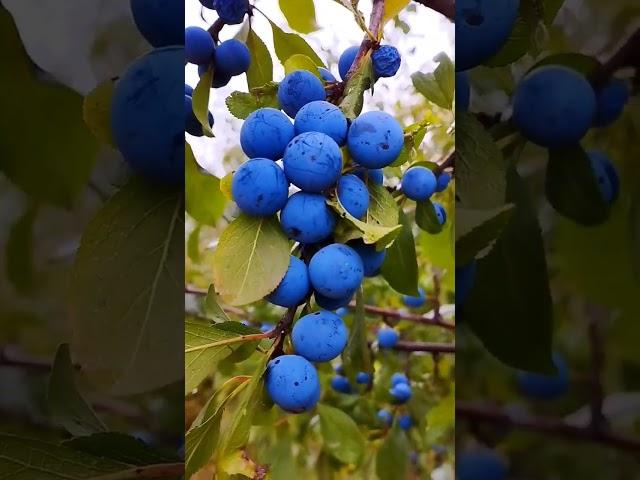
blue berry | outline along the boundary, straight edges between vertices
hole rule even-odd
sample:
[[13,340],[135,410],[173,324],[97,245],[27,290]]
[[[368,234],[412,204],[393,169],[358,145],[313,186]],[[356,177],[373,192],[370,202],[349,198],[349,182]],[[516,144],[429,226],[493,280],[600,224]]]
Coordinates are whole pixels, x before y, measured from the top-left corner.
[[608,126],[617,120],[621,115],[629,99],[630,93],[626,82],[620,79],[613,78],[597,93],[597,110],[594,125],[598,127]]
[[367,277],[372,277],[377,276],[386,257],[386,250],[377,251],[375,245],[369,245],[365,244],[361,241],[354,241],[349,244],[359,255],[363,263],[364,271],[364,275]]
[[351,156],[359,165],[371,169],[381,168],[390,165],[399,156],[404,144],[404,133],[399,123],[389,114],[379,111],[372,111],[362,114],[353,121],[349,129],[347,140],[348,149]]
[[334,372],[341,376],[344,376],[345,373],[343,365],[336,365],[334,368]]
[[215,55],[215,64],[216,70],[227,76],[236,76],[246,72],[249,68],[251,62],[251,58],[249,50],[245,44],[236,39],[231,39],[223,42],[217,47]]
[[305,105],[313,101],[326,100],[326,94],[323,83],[320,79],[310,72],[305,70],[298,70],[287,74],[279,85],[277,95],[282,108],[290,117],[294,118],[300,109]]
[[456,53],[456,69],[460,71],[472,68],[484,62],[497,53],[506,42],[514,27],[519,11],[519,0],[457,0],[456,5],[455,23]]
[[446,222],[447,216],[446,211],[443,206],[439,203],[434,201],[433,205],[436,215],[441,226],[445,224]]
[[214,6],[220,18],[228,25],[234,25],[242,23],[244,17],[248,12],[250,7],[248,0],[213,0]]
[[297,257],[291,256],[289,266],[285,275],[277,287],[266,299],[273,304],[288,308],[292,308],[301,304],[309,294],[311,289],[307,267],[305,263]]
[[213,9],[215,8],[214,4],[215,0],[199,0],[202,6],[206,8],[214,10]]
[[403,295],[402,299],[406,307],[413,308],[419,308],[423,306],[426,300],[426,295],[424,290],[420,286],[418,289],[418,296]]
[[344,297],[336,299],[330,298],[315,292],[314,297],[317,304],[323,309],[331,311],[344,307],[350,303],[355,292],[350,292]]
[[390,393],[393,398],[399,403],[405,403],[411,398],[412,394],[412,389],[410,385],[405,383],[399,383],[390,389]]
[[527,395],[534,398],[546,400],[554,399],[566,393],[569,387],[569,371],[566,363],[562,357],[558,354],[554,354],[553,358],[553,362],[556,368],[556,374],[547,375],[522,371],[518,372],[517,377],[517,383],[521,390]]
[[371,376],[369,373],[365,372],[359,372],[356,376],[356,383],[361,384],[369,384],[371,380]]
[[506,480],[507,476],[507,469],[500,457],[494,452],[486,448],[480,448],[460,453],[456,459],[456,474],[458,480]]
[[619,192],[619,187],[620,183],[618,174],[616,168],[607,155],[598,151],[589,151],[588,155],[599,187],[603,198],[607,204],[611,204],[617,199]]
[[437,184],[436,177],[430,169],[420,166],[416,166],[408,169],[404,174],[401,181],[402,192],[409,198],[416,201],[425,201],[435,192]]
[[320,132],[329,136],[339,145],[343,145],[346,139],[348,127],[346,117],[338,107],[324,100],[320,100],[311,102],[303,106],[298,112],[295,117],[295,130],[297,135],[307,132]]
[[448,172],[443,172],[438,175],[436,182],[436,192],[441,192],[445,190],[449,184],[451,180],[451,176]]
[[193,96],[194,88],[189,85],[185,83],[185,95],[187,95],[191,97]]
[[398,419],[398,424],[402,430],[408,430],[412,427],[413,423],[410,415],[401,415]]
[[471,292],[475,282],[476,270],[476,261],[474,259],[466,265],[460,267],[456,267],[455,274],[455,302],[458,307],[463,305],[467,300]]
[[325,82],[335,82],[337,81],[335,77],[331,72],[331,71],[323,67],[318,68],[320,75]]
[[185,6],[184,2],[176,0],[130,0],[130,5],[134,20],[137,27],[140,32],[153,47],[161,47],[173,45],[184,45],[184,35],[183,31],[184,27]]
[[455,94],[456,110],[461,111],[468,111],[469,106],[470,102],[470,86],[467,73],[465,72],[457,72],[455,79]]
[[361,179],[351,173],[340,177],[337,184],[337,195],[340,202],[347,212],[357,219],[362,219],[366,214],[369,204],[369,193],[367,187]]
[[377,337],[380,348],[393,348],[397,343],[399,339],[399,333],[395,330],[391,328],[382,328],[378,330]]
[[358,167],[354,169],[353,173],[366,183],[370,182],[375,184],[382,185],[384,180],[384,176],[383,169],[367,169],[363,167]]
[[342,165],[342,154],[339,147],[333,139],[327,135],[317,132],[306,132],[295,137],[287,146],[283,157],[284,172],[290,182],[306,192],[318,193],[334,185],[340,176]]
[[372,59],[374,75],[376,78],[387,77],[393,77],[399,69],[401,64],[401,58],[399,52],[395,47],[388,45],[384,45],[374,51],[372,55]]
[[393,387],[401,383],[409,384],[409,380],[407,376],[406,375],[402,373],[397,372],[392,375],[391,380],[391,386]]
[[592,87],[583,75],[571,69],[560,66],[546,66],[537,69],[527,75],[517,87],[513,103],[513,121],[525,138],[543,147],[558,147],[575,144],[580,141],[592,125],[596,112],[596,98]]
[[275,326],[271,323],[265,322],[260,326],[260,331],[263,333],[265,333],[269,332],[273,330]]
[[325,362],[333,359],[342,353],[347,343],[348,337],[348,331],[344,323],[340,317],[329,311],[323,310],[306,315],[298,320],[292,329],[291,338],[293,346],[297,354],[300,355],[313,362]]
[[261,158],[256,158],[246,162],[234,173],[232,181],[232,189],[233,199],[244,213],[254,216],[271,216],[284,207],[288,198],[288,183],[282,169],[272,160]]
[[319,250],[312,258],[309,264],[309,272],[311,283],[315,291],[326,297],[337,299],[344,298],[357,289],[363,280],[364,274],[362,261],[359,255],[351,248],[346,245],[334,243]]
[[184,83],[184,51],[183,47],[167,47],[156,49],[134,61],[116,84],[111,103],[111,127],[115,143],[126,161],[135,171],[148,179],[175,185],[184,183],[184,151],[183,142],[185,127],[185,112],[177,102]]
[[[220,69],[214,67],[214,71],[211,85],[213,89],[214,88],[220,88],[225,86],[228,84],[232,77]],[[204,64],[198,66],[198,73],[201,78],[210,68],[210,64]]]
[[349,313],[349,309],[344,307],[340,307],[335,312],[338,316],[343,317]]
[[[185,107],[185,131],[190,134],[199,137],[204,135],[203,131],[202,126],[199,121],[196,117],[194,111],[193,112],[192,97],[185,94],[184,109]],[[214,121],[213,116],[209,111],[208,116],[210,126],[213,126]]]
[[342,376],[334,376],[331,381],[331,387],[336,391],[340,393],[348,394],[352,393],[352,389],[348,379]]
[[323,195],[301,192],[295,192],[288,200],[281,213],[280,218],[282,227],[288,237],[296,241],[306,244],[319,242],[329,237],[334,230],[337,220],[337,216],[329,207],[326,203],[326,199]]
[[274,402],[284,410],[293,413],[308,411],[315,407],[320,397],[320,384],[316,368],[306,359],[297,355],[284,355],[274,359],[269,362],[266,373],[266,385],[268,393]]
[[346,80],[346,76],[356,57],[359,50],[359,46],[353,46],[346,49],[340,56],[338,65],[339,69],[339,73],[342,80]]
[[262,157],[277,160],[282,158],[286,147],[295,135],[293,123],[281,111],[271,108],[262,108],[251,113],[242,126],[240,134],[240,143],[245,154],[250,158]]
[[383,409],[382,409],[377,412],[377,417],[380,422],[386,426],[391,426],[391,425],[393,421],[393,414],[387,410]]
[[185,58],[187,62],[199,65],[207,65],[212,61],[215,50],[215,45],[212,37],[210,33],[202,28],[195,26],[190,26],[185,29]]

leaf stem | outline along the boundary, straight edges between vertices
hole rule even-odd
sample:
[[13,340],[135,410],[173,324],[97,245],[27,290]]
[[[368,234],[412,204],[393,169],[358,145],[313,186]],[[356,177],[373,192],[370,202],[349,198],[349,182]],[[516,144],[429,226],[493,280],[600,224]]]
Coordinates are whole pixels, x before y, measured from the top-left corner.
[[238,343],[254,341],[259,341],[265,339],[274,338],[278,333],[277,328],[268,332],[257,334],[243,335],[232,338],[195,346],[189,348],[185,348],[185,353],[189,353],[206,349]]

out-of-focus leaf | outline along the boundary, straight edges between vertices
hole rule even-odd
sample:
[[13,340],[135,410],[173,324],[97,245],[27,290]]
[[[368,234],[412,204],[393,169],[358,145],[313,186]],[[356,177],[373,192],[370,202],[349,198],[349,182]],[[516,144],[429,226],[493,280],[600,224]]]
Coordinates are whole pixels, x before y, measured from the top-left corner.
[[319,404],[318,409],[324,449],[331,455],[342,463],[355,465],[359,465],[363,457],[365,450],[365,438],[355,422],[348,414],[337,408],[327,405]]
[[279,5],[282,12],[286,18],[291,28],[301,33],[309,34],[310,33],[318,28],[316,21],[315,8],[313,0],[279,0]]

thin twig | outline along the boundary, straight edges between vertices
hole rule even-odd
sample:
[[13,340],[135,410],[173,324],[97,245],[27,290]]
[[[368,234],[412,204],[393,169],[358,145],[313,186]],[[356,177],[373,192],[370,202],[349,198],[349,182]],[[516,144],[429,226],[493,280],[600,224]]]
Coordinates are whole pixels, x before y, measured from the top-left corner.
[[608,430],[596,431],[589,427],[580,427],[568,424],[560,420],[538,417],[515,418],[509,413],[498,407],[477,404],[456,400],[456,417],[463,418],[473,422],[482,422],[495,424],[510,428],[542,433],[600,444],[623,450],[640,451],[640,438],[616,433]]
[[365,36],[361,44],[358,52],[351,66],[346,75],[345,82],[348,81],[359,67],[362,60],[367,54],[372,49],[375,47],[377,42],[373,42],[370,37],[371,33],[376,39],[381,37],[384,16],[385,4],[384,0],[374,0],[370,20],[369,30]]
[[277,335],[276,344],[273,350],[273,357],[278,356],[283,354],[284,341],[289,330],[293,322],[297,308],[289,308],[285,313],[274,329],[274,331]]
[[455,0],[414,0],[418,3],[439,13],[443,15],[450,20],[454,22],[455,16]]
[[596,306],[591,307],[588,331],[590,344],[591,362],[591,400],[590,404],[591,418],[591,428],[595,431],[605,430],[607,422],[603,412],[604,394],[604,389],[602,383],[602,376],[604,365],[604,344],[600,329],[601,318],[604,316],[604,312]]
[[434,174],[438,175],[448,168],[451,168],[455,170],[456,151],[455,150],[451,153],[450,153],[444,161],[438,164],[438,165],[434,170]]
[[[387,309],[370,305],[364,305],[365,312],[383,317],[409,321],[416,323],[441,327],[450,330],[455,330],[455,325],[453,324],[434,317],[428,317],[425,315],[419,314],[415,314],[391,309]],[[351,309],[355,309],[355,304],[353,302],[347,306]]]
[[393,348],[394,350],[412,352],[425,352],[437,354],[448,353],[455,353],[455,345],[445,343],[423,342],[404,341],[400,340]]
[[597,90],[604,86],[615,72],[626,67],[633,67],[640,68],[640,29],[637,29],[630,37],[613,55],[610,59],[601,66],[591,77],[591,82]]

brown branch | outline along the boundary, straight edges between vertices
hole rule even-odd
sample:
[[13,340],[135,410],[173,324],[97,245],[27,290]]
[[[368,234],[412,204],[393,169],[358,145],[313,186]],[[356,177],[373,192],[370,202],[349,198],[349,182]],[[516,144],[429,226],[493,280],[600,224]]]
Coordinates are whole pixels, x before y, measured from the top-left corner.
[[209,28],[208,31],[212,37],[215,43],[218,44],[219,42],[219,36],[222,30],[226,24],[225,23],[222,19],[218,18]]
[[590,403],[591,419],[591,428],[595,431],[601,431],[606,428],[607,422],[603,412],[604,394],[604,389],[602,383],[602,376],[604,365],[604,344],[600,328],[601,320],[605,316],[605,312],[600,308],[595,306],[591,308],[588,332],[590,344],[591,362],[591,376],[590,380],[591,388],[591,399]]
[[[385,5],[384,0],[374,0],[370,19],[369,30],[375,38],[380,38],[382,33]],[[358,52],[345,78],[345,83],[350,79],[353,74],[359,67],[362,60],[367,54],[372,49],[376,46],[376,42],[373,42],[369,37],[367,33],[361,44]]]
[[[437,318],[426,317],[426,315],[416,314],[378,307],[370,305],[364,305],[365,312],[383,317],[409,321],[421,324],[441,327],[450,330],[455,330],[455,325]],[[354,303],[349,303],[348,308],[352,309],[356,308]]]
[[293,322],[297,308],[293,307],[288,309],[283,316],[276,326],[273,331],[277,336],[276,344],[273,350],[273,357],[275,357],[283,354],[284,341],[289,330]]
[[453,22],[455,19],[455,0],[415,0],[416,2],[441,14]]
[[628,67],[640,68],[640,29],[637,29],[631,36],[613,55],[613,56],[591,75],[591,82],[597,90],[602,88],[609,80],[614,73],[619,70]]
[[484,405],[479,405],[457,400],[456,405],[456,417],[460,417],[473,422],[482,422],[494,424],[513,429],[517,429],[543,433],[588,442],[597,443],[619,449],[640,452],[640,438],[616,433],[609,430],[596,431],[589,427],[580,427],[568,424],[563,421],[541,417],[529,417],[517,419],[510,414],[497,407]]
[[448,168],[451,168],[455,170],[456,151],[455,150],[449,154],[444,161],[438,164],[438,165],[434,170],[434,174],[438,175]]
[[412,352],[425,352],[437,354],[446,353],[455,353],[455,345],[443,343],[425,342],[420,342],[406,341],[400,340],[393,348],[394,350]]

